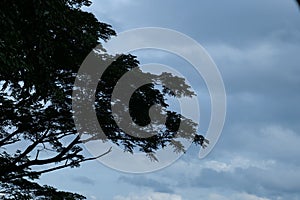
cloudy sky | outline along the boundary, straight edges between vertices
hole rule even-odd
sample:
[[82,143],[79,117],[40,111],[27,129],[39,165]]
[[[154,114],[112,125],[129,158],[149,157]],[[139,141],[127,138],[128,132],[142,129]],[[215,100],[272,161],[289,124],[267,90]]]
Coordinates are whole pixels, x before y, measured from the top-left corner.
[[[129,29],[153,26],[173,29],[181,32],[193,38],[205,48],[219,68],[225,84],[227,96],[227,116],[223,132],[217,144],[211,153],[202,160],[198,159],[199,147],[192,146],[186,154],[172,165],[156,172],[136,175],[120,172],[109,168],[96,161],[85,163],[80,168],[63,170],[43,175],[41,182],[56,186],[60,189],[78,192],[93,200],[187,200],[203,199],[212,200],[296,200],[300,199],[300,95],[300,11],[293,0],[254,0],[250,1],[232,0],[221,1],[209,0],[193,0],[185,1],[175,0],[153,1],[139,0],[103,0],[95,2],[87,10],[94,13],[99,20],[111,24],[118,33]],[[203,112],[203,121],[206,123],[207,109],[204,105]],[[174,58],[169,65],[179,66],[180,61],[176,62]],[[162,58],[157,56],[155,62]],[[204,122],[203,131],[206,127]]]

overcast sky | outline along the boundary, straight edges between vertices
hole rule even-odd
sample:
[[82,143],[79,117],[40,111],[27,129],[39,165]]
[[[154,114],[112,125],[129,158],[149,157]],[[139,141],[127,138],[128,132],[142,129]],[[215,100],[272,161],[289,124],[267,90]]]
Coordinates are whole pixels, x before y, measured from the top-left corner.
[[[192,147],[187,154],[170,166],[157,172],[147,174],[135,175],[119,172],[104,166],[96,161],[85,163],[78,169],[63,170],[42,176],[41,183],[53,184],[57,188],[81,193],[89,199],[108,200],[191,200],[199,199],[216,200],[300,200],[300,194],[300,86],[300,11],[293,0],[254,0],[250,1],[232,0],[221,1],[211,0],[191,0],[187,1],[173,0],[154,0],[150,1],[142,0],[96,0],[88,10],[94,13],[99,20],[110,24],[119,33],[128,29],[152,26],[170,28],[181,32],[191,37],[201,44],[208,52],[218,67],[223,77],[227,95],[227,114],[225,126],[220,139],[211,153],[203,161],[197,158],[199,147]],[[171,64],[179,64],[173,60]]]

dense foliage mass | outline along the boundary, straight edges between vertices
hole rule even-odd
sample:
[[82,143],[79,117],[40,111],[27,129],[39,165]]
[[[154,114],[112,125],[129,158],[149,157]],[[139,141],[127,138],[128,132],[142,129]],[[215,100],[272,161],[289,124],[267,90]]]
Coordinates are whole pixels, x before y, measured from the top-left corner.
[[[0,5],[0,25],[1,29],[0,38],[0,184],[0,193],[5,194],[2,198],[7,199],[83,199],[83,196],[66,192],[61,192],[49,186],[41,186],[34,182],[41,174],[67,167],[77,167],[81,162],[96,158],[86,158],[81,154],[82,150],[81,145],[83,141],[78,135],[74,123],[72,107],[72,96],[73,86],[77,71],[85,58],[93,48],[116,34],[110,25],[98,21],[93,14],[81,10],[81,6],[88,6],[92,3],[87,0],[58,0],[54,1],[34,0],[1,0]],[[203,145],[205,140],[201,135],[197,135],[195,129],[196,123],[168,109],[165,101],[166,95],[189,96],[194,95],[184,81],[170,74],[152,75],[153,84],[148,84],[135,91],[130,104],[131,115],[137,124],[144,125],[149,123],[148,111],[151,106],[158,103],[164,106],[167,117],[166,128],[149,138],[141,138],[130,136],[120,129],[113,120],[110,103],[112,90],[118,79],[125,73],[134,68],[138,68],[139,61],[133,55],[120,55],[105,72],[98,85],[95,104],[98,120],[107,137],[113,142],[119,145],[127,151],[132,152],[136,149],[145,152],[153,158],[155,151],[168,145],[172,145],[175,151],[183,151],[182,145],[174,140],[179,123],[184,123],[191,134],[179,133],[177,137],[183,137],[194,140],[194,142]],[[166,77],[176,79],[182,85],[175,91],[171,91],[167,88],[159,89],[154,85],[163,84]],[[91,133],[89,140],[99,139],[95,133]],[[43,166],[38,171],[36,166]],[[143,72],[139,71],[142,77]]]

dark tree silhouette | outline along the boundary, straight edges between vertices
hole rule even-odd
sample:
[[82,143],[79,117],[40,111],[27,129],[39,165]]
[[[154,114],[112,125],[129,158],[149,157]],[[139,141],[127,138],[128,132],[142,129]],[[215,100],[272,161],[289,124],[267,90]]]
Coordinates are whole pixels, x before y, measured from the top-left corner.
[[[0,193],[7,194],[2,198],[13,199],[83,199],[83,196],[66,192],[61,192],[48,186],[41,186],[34,182],[41,174],[67,167],[78,167],[81,162],[98,158],[85,158],[82,154],[82,143],[90,140],[103,139],[91,130],[90,137],[83,142],[78,134],[74,123],[72,107],[72,96],[73,86],[77,72],[82,62],[92,49],[102,41],[106,41],[116,34],[110,25],[98,21],[93,14],[80,10],[83,5],[88,6],[92,3],[87,0],[60,0],[54,1],[32,0],[1,0],[0,5],[0,25],[1,29],[0,40],[0,180]],[[140,125],[147,125],[149,121],[148,111],[151,105],[160,104],[164,106],[167,114],[166,128],[151,137],[141,138],[128,135],[115,124],[110,105],[112,91],[119,78],[126,72],[138,67],[139,63],[134,55],[121,55],[116,58],[112,57],[113,61],[102,77],[98,84],[95,105],[98,120],[107,137],[110,141],[119,145],[125,150],[133,153],[137,149],[148,154],[151,158],[155,158],[155,151],[168,145],[174,146],[174,151],[179,152],[184,150],[180,143],[174,141],[175,135],[192,140],[196,143],[204,146],[206,141],[203,136],[196,134],[196,123],[175,112],[167,109],[168,105],[165,101],[168,95],[187,96],[195,95],[190,90],[183,80],[169,74],[151,75],[152,83],[137,89],[130,102],[130,113],[134,121]],[[182,86],[171,92],[167,87],[163,87],[166,77],[175,79]],[[186,124],[184,132],[178,133],[178,123]],[[93,127],[87,119],[85,126]],[[154,86],[162,84],[162,89],[158,89]],[[139,76],[143,77],[144,73],[140,71]],[[105,155],[108,151],[99,156]]]

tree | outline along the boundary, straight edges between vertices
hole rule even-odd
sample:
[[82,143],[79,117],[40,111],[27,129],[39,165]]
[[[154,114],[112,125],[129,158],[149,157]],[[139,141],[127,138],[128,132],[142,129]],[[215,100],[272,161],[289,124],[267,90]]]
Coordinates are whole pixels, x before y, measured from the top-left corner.
[[[98,21],[93,14],[80,10],[83,5],[88,6],[92,3],[88,0],[59,0],[55,1],[29,0],[20,1],[14,0],[1,0],[0,5],[1,11],[0,18],[2,31],[0,37],[0,150],[0,178],[1,192],[7,194],[4,198],[11,199],[84,199],[80,195],[58,191],[48,186],[40,186],[34,182],[41,174],[67,167],[78,167],[81,162],[98,158],[85,158],[81,153],[82,140],[78,134],[74,123],[71,98],[76,74],[82,62],[91,50],[102,41],[106,41],[116,34],[110,25]],[[126,150],[133,153],[135,148],[154,156],[155,151],[168,145],[173,146],[175,151],[183,151],[182,146],[173,139],[180,122],[185,124],[191,134],[182,133],[178,136],[192,139],[196,144],[205,145],[206,141],[203,136],[197,134],[195,128],[196,123],[173,111],[167,109],[168,105],[165,101],[167,95],[174,95],[189,96],[194,95],[184,81],[170,74],[152,75],[153,84],[149,84],[137,89],[132,98],[129,110],[136,124],[145,125],[149,123],[148,110],[151,105],[159,103],[167,108],[163,111],[168,115],[165,129],[152,137],[140,138],[128,135],[117,126],[113,119],[110,105],[112,91],[118,79],[126,72],[138,67],[139,63],[134,55],[120,55],[117,59],[105,54],[114,61],[105,72],[98,84],[95,104],[98,120],[109,140],[121,146]],[[172,91],[165,87],[157,90],[155,82],[163,85],[166,76],[170,78],[178,79],[182,86],[176,91]],[[89,140],[102,139],[96,134],[91,132]],[[38,170],[36,166],[44,166]],[[103,59],[95,54],[98,59]],[[102,156],[109,152],[103,152]],[[140,71],[141,77],[144,72]]]

